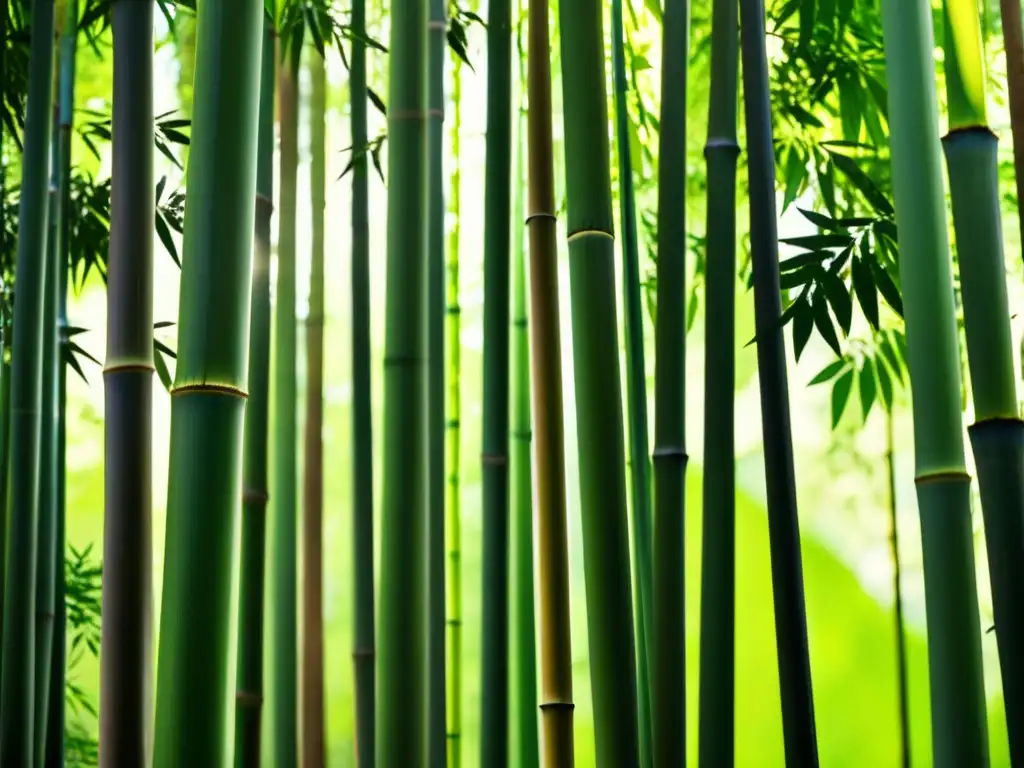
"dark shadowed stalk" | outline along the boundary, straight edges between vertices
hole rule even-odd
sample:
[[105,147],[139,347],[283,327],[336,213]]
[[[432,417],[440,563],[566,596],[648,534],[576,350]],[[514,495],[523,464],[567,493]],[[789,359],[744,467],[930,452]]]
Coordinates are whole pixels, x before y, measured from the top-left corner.
[[428,155],[428,0],[394,0],[391,5],[391,31],[389,44],[387,263],[388,298],[386,307],[383,458],[384,474],[381,516],[380,621],[378,667],[376,759],[379,768],[405,768],[425,764],[427,740],[427,608],[426,603],[428,508],[428,411],[427,258],[428,206],[427,201]]
[[1016,191],[1018,200],[1018,214],[1022,245],[1024,245],[1024,206],[1019,202],[1024,200],[1024,23],[1022,17],[1020,0],[1000,0],[1000,8],[1003,38],[1003,46],[1006,58],[1007,86],[1013,143]]
[[18,448],[11,452],[10,491],[5,588],[2,675],[0,682],[0,765],[21,768],[33,766],[36,583],[40,470],[40,428],[43,314],[48,211],[47,198],[52,108],[54,17],[55,0],[34,0],[32,7],[32,29],[22,171],[15,282],[18,287],[13,326],[10,445]]
[[950,185],[975,423],[968,429],[976,463],[983,512],[995,624],[1011,757],[1014,763],[1024,765],[1024,422],[1019,419],[1001,220],[997,138],[987,126],[980,22],[977,5],[963,0],[945,0],[945,68],[950,130],[943,140]]
[[652,738],[650,668],[653,639],[653,575],[651,533],[650,471],[648,438],[647,387],[643,332],[643,308],[641,295],[633,175],[629,141],[629,117],[627,109],[628,86],[624,56],[624,38],[622,0],[611,0],[611,50],[615,114],[616,153],[618,160],[619,199],[623,266],[627,409],[629,424],[629,453],[634,581],[633,590],[636,612],[638,708],[642,765],[650,767],[652,759]]
[[911,768],[908,674],[901,585],[901,559],[899,551],[896,485],[893,413],[889,410],[886,414],[886,456],[889,506],[890,512],[890,547],[894,570],[894,613],[896,636],[896,649],[900,727],[900,768]]
[[539,768],[533,552],[533,515],[532,492],[529,334],[526,301],[526,261],[524,209],[525,92],[525,54],[521,33],[523,28],[521,3],[517,2],[517,63],[518,67],[513,175],[512,291],[510,416],[510,659],[510,728],[509,755],[510,765],[520,768]]
[[509,271],[511,196],[511,26],[511,0],[493,0],[488,4],[487,51],[487,100],[484,208],[483,411],[482,465],[483,513],[482,661],[481,690],[487,693],[481,697],[481,765],[499,768],[508,764],[508,640],[509,494],[508,481],[509,363]]
[[117,0],[112,6],[114,51],[113,152],[110,252],[108,257],[107,350],[104,372],[105,396],[105,501],[100,720],[100,742],[104,766],[144,765],[151,755],[152,671],[152,453],[153,301],[153,223],[155,212],[153,176],[153,0]]
[[350,67],[350,113],[353,151],[352,168],[352,261],[351,265],[353,418],[352,447],[353,518],[353,655],[355,695],[356,768],[373,768],[375,753],[375,671],[373,503],[373,481],[369,256],[368,165],[366,153],[360,150],[367,144],[367,114],[365,0],[353,0],[351,21],[353,33]]
[[733,0],[715,0],[712,14],[710,90],[708,138],[705,150],[707,165],[707,257],[705,281],[705,382],[703,512],[700,640],[698,765],[730,767],[734,762],[735,734],[735,471],[734,444],[736,237],[736,171],[739,149],[736,138],[738,59],[737,3]]
[[933,755],[935,766],[988,765],[987,727],[970,503],[970,476],[966,473],[961,416],[961,374],[938,134],[938,113],[933,56],[932,6],[925,0],[883,0],[882,15],[886,60],[893,190],[899,238],[899,259],[913,410],[916,481],[921,527],[928,643]]
[[308,47],[310,83],[310,147],[311,266],[308,314],[306,320],[306,389],[304,495],[302,522],[303,569],[302,610],[301,751],[304,768],[323,768],[326,758],[324,694],[323,555],[323,441],[324,243],[324,222],[326,203],[326,74],[324,59],[314,46]]
[[553,170],[551,73],[548,0],[528,0],[527,104],[528,199],[526,223],[529,231],[530,327],[531,377],[534,415],[537,547],[536,572],[540,653],[541,752],[544,765],[570,768],[574,765],[572,668],[564,442],[559,305],[556,205]]
[[51,140],[51,156],[48,229],[45,272],[42,355],[42,402],[41,407],[39,516],[36,607],[36,623],[34,751],[36,764],[44,762],[46,749],[55,608],[56,534],[56,484],[57,332],[57,296],[58,284],[56,272],[60,249],[59,241],[61,210],[58,173],[59,159],[59,137],[55,131]]
[[274,9],[272,5],[263,19],[256,169],[255,217],[248,374],[249,393],[244,426],[241,548],[237,680],[235,728],[235,768],[259,768],[263,701],[264,602],[266,550],[266,517],[268,498],[268,436],[270,333],[270,284],[271,222],[273,210],[274,101],[275,82]]
[[446,566],[447,593],[446,618],[447,675],[446,720],[447,756],[449,768],[461,768],[461,631],[462,609],[461,586],[461,501],[460,497],[461,447],[461,337],[459,285],[460,210],[461,194],[460,145],[461,119],[461,59],[455,55],[452,70],[452,111],[450,197],[451,226],[448,243],[447,282],[447,340],[446,349],[448,364],[446,434]]
[[786,760],[789,764],[809,768],[818,764],[801,556],[784,338],[779,319],[782,313],[779,280],[774,161],[763,0],[740,0],[741,44],[750,188],[750,222],[758,364],[763,435],[775,621]]
[[661,766],[684,765],[686,760],[686,723],[684,545],[685,474],[688,461],[685,444],[686,234],[686,88],[689,41],[689,0],[665,0],[663,26],[662,94],[659,153],[657,294],[655,398],[654,495],[655,499],[653,657],[652,696],[654,765]]
[[445,0],[429,0],[428,47],[428,141],[429,165],[428,198],[428,352],[429,356],[428,407],[429,456],[428,565],[428,685],[427,764],[432,768],[445,768],[447,747],[446,713],[445,582],[445,323],[445,186],[443,163],[444,146],[444,69],[447,25]]
[[588,624],[597,759],[599,767],[632,768],[640,763],[637,718],[636,665],[623,660],[635,658],[628,535],[625,466],[617,328],[607,118],[601,3],[597,0],[564,0],[559,4],[562,31],[561,40],[566,147],[566,185],[577,434]]
[[271,529],[273,542],[270,590],[272,603],[273,660],[269,672],[274,705],[270,714],[272,725],[272,762],[276,765],[293,765],[298,759],[298,716],[297,457],[296,308],[296,230],[299,96],[298,52],[292,50],[283,38],[278,39],[278,100],[280,140],[279,227],[273,337],[275,348],[272,389],[275,405],[275,418],[273,438],[276,483]]
[[[62,768],[64,760],[66,653],[65,558],[66,518],[66,411],[67,367],[64,354],[68,338],[67,296],[70,261],[70,186],[71,152],[77,45],[78,0],[67,0],[64,7],[64,17],[59,50],[59,190],[62,214],[60,220],[60,249],[58,259],[58,381],[56,512],[57,516],[55,551],[55,617],[46,762],[47,768]],[[4,497],[0,484],[0,500]]]
[[243,430],[247,375],[252,255],[263,16],[264,0],[222,0],[199,3],[194,111],[188,168],[176,369],[172,395],[170,458],[153,766],[157,768],[223,765],[230,753],[227,733],[230,681],[232,585],[237,566],[236,525],[240,507]]

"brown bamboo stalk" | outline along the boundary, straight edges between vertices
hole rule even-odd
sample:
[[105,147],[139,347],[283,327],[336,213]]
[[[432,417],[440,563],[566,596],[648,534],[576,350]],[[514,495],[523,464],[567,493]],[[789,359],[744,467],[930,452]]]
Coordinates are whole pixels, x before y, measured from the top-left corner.
[[558,285],[556,204],[554,190],[549,19],[549,0],[530,0],[528,15],[528,177],[527,225],[529,229],[531,348],[534,419],[537,543],[536,580],[538,587],[541,683],[540,697],[542,764],[554,768],[571,768],[574,762],[572,672],[567,531],[566,526],[564,437]]

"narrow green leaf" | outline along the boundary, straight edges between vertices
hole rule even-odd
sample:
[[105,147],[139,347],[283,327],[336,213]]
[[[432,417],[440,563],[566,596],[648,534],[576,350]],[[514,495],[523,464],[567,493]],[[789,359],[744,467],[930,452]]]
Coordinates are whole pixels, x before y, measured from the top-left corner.
[[785,259],[779,263],[780,274],[813,264],[819,263],[836,255],[830,251],[819,251],[807,252]]
[[816,290],[813,295],[812,304],[815,325],[822,337],[838,356],[842,354],[841,349],[828,308],[828,304],[823,290]]
[[854,370],[850,369],[845,372],[836,382],[833,388],[831,396],[832,426],[833,430],[837,427],[845,409],[852,387]]
[[805,161],[797,146],[791,145],[788,150],[785,172],[785,183],[784,198],[782,208],[783,213],[796,198],[806,176],[806,168]]
[[873,362],[869,356],[863,360],[863,365],[860,371],[858,385],[862,410],[863,419],[866,420],[869,414],[876,397],[876,382]]
[[822,284],[821,284],[828,302],[845,336],[849,335],[852,319],[852,302],[844,282],[834,273],[830,271],[825,274]]
[[876,262],[872,262],[871,266],[877,288],[891,308],[903,317],[903,309],[902,300],[898,289],[886,269]]
[[821,229],[834,232],[844,232],[845,227],[839,222],[826,215],[813,211],[798,207],[797,210],[806,218]]
[[830,151],[829,153],[834,164],[863,195],[873,208],[884,215],[892,215],[894,210],[890,202],[875,184],[851,157]]
[[810,337],[814,322],[811,308],[805,305],[804,308],[794,314],[792,326],[792,333],[794,348],[795,358],[798,362],[801,355]]
[[[874,330],[879,330],[879,310],[876,289],[871,269],[859,255],[852,261],[851,272],[852,283],[858,302],[865,317]],[[861,248],[864,249],[867,238],[863,238],[861,242]]]
[[881,399],[883,406],[887,412],[891,411],[893,396],[893,387],[889,371],[885,365],[878,361],[874,361],[874,367],[877,375],[879,387],[881,394]]
[[859,141],[864,101],[859,79],[855,71],[847,71],[839,78],[838,83],[840,99],[840,110],[843,133],[848,140]]

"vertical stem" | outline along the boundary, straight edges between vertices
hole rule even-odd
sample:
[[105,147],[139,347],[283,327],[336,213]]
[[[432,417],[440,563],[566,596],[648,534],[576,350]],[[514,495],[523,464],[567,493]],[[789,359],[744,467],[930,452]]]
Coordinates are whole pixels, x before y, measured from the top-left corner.
[[1018,201],[1018,212],[1021,243],[1024,244],[1024,167],[1024,21],[1022,17],[1020,0],[1000,0],[1004,52],[1006,57],[1007,83],[1013,144],[1016,190]]
[[629,423],[629,447],[634,583],[634,599],[636,606],[638,709],[642,766],[650,767],[652,743],[650,669],[653,644],[653,575],[651,534],[650,469],[648,436],[647,387],[635,204],[627,106],[628,85],[625,62],[622,0],[611,0],[611,51],[615,108],[615,135],[618,164],[622,253],[623,261],[627,407]]
[[763,0],[740,0],[741,51],[748,148],[748,174],[750,181],[750,224],[761,414],[765,451],[765,468],[775,622],[786,760],[791,764],[811,768],[818,765],[816,733],[804,593],[784,336],[778,320],[782,313],[779,280],[774,156],[765,37],[765,13]]
[[445,642],[445,494],[445,294],[445,181],[443,175],[444,70],[447,25],[445,0],[430,0],[428,31],[428,90],[429,112],[428,139],[429,164],[428,199],[428,329],[429,379],[428,384],[429,438],[428,587],[428,756],[428,765],[432,768],[445,768],[447,752]]
[[559,312],[557,232],[552,133],[552,89],[548,0],[528,0],[528,104],[527,123],[528,179],[527,226],[529,231],[530,279],[531,354],[534,415],[537,547],[536,579],[538,586],[541,681],[540,701],[543,765],[570,768],[574,765],[572,668],[569,577],[565,489],[564,426],[562,404],[561,339]]
[[481,765],[503,768],[508,762],[508,607],[509,523],[508,450],[509,394],[509,297],[511,118],[511,0],[492,0],[488,7],[487,48],[487,135],[485,160],[484,265],[483,433],[482,448],[483,521],[483,613],[481,690],[488,692],[481,700]]
[[302,708],[302,764],[308,768],[322,768],[326,759],[324,704],[323,547],[323,447],[322,436],[323,414],[324,272],[324,223],[326,200],[326,75],[324,60],[315,47],[309,46],[311,156],[310,163],[312,231],[311,269],[306,337],[307,390],[306,395],[303,542]]
[[271,222],[273,211],[274,99],[275,85],[274,6],[264,15],[261,54],[257,145],[253,267],[251,300],[248,378],[249,395],[244,426],[241,552],[235,738],[235,768],[260,768],[261,725],[264,696],[263,671],[264,649],[264,600],[266,565],[266,533],[268,494],[267,474],[270,347],[270,282]]
[[894,569],[894,610],[900,722],[900,764],[902,768],[911,768],[908,674],[901,585],[901,560],[899,551],[894,438],[894,418],[891,410],[886,413],[886,457],[890,514],[890,546]]
[[736,239],[736,172],[739,149],[736,136],[738,60],[737,4],[734,0],[715,0],[712,13],[710,93],[707,143],[704,151],[707,163],[707,260],[705,280],[706,302],[703,523],[700,640],[698,764],[712,766],[733,766],[735,755],[735,450],[734,443]]
[[10,437],[10,445],[18,447],[11,455],[10,491],[5,588],[2,675],[0,682],[0,765],[23,768],[33,765],[35,677],[35,621],[37,580],[40,468],[40,440],[43,312],[47,237],[47,197],[52,109],[54,18],[54,0],[34,0],[32,7],[32,27],[18,231],[16,278],[18,300],[14,308]]
[[453,61],[452,88],[451,100],[453,113],[451,136],[450,212],[452,219],[448,245],[447,282],[447,339],[446,350],[448,362],[446,431],[447,435],[446,462],[447,482],[446,513],[447,605],[446,609],[447,683],[446,719],[447,759],[448,768],[461,768],[461,632],[462,610],[461,581],[461,488],[460,484],[461,462],[461,334],[459,286],[459,269],[461,181],[460,156],[462,61],[456,56]]
[[428,487],[428,294],[427,290],[428,174],[428,4],[426,0],[393,0],[391,14],[388,116],[389,166],[388,170],[387,275],[388,294],[385,339],[384,466],[382,521],[379,664],[376,755],[379,768],[401,768],[424,765],[426,754],[427,697],[426,610]]
[[271,667],[271,687],[274,695],[273,720],[273,764],[292,765],[298,760],[298,716],[297,495],[296,277],[296,234],[299,92],[298,52],[291,49],[284,38],[279,38],[278,100],[280,127],[280,204],[274,340],[275,345],[273,390],[275,406],[274,456],[276,489],[272,523],[274,563],[272,569],[273,640],[274,662]]
[[352,412],[353,551],[354,559],[353,597],[354,615],[353,656],[355,684],[356,768],[373,768],[375,752],[375,670],[373,500],[373,447],[372,442],[369,234],[367,137],[367,113],[365,0],[353,0],[351,21],[353,32],[350,68],[351,110],[351,129],[353,149],[352,192],[352,255],[351,274],[353,405]]
[[153,271],[152,233],[155,205],[153,178],[153,0],[117,0],[112,6],[114,45],[113,170],[110,253],[108,259],[108,308],[107,353],[104,371],[105,397],[105,503],[100,723],[105,765],[144,764],[151,754],[152,668],[152,469]]
[[229,691],[236,672],[230,654],[232,594],[237,566],[236,529],[240,500],[250,312],[261,58],[264,3],[260,0],[222,0],[198,4],[195,97],[187,181],[185,224],[175,380],[172,392],[166,545],[158,659],[154,768],[224,764],[230,752],[228,726]]

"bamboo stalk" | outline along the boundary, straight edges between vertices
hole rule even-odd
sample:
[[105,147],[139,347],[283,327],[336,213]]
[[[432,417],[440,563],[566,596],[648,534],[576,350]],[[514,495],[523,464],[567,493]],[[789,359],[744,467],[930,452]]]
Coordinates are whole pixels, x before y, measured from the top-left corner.
[[428,765],[434,768],[445,768],[447,761],[446,675],[445,538],[445,310],[445,185],[443,161],[444,141],[444,68],[447,26],[445,0],[430,0],[428,31],[428,98],[429,104],[428,147],[429,157],[428,206],[428,337],[429,371],[428,391],[429,447],[428,590],[428,719],[427,732]]
[[1003,38],[1003,46],[1006,59],[1007,85],[1014,156],[1015,182],[1018,201],[1018,214],[1022,245],[1024,245],[1024,178],[1024,21],[1022,17],[1020,0],[1000,0],[1000,9]]
[[461,59],[456,56],[453,61],[452,88],[452,103],[453,115],[451,135],[450,213],[452,220],[448,244],[446,321],[448,334],[446,349],[448,365],[446,433],[446,471],[447,475],[446,520],[447,598],[446,613],[447,681],[446,721],[447,768],[461,768],[461,660],[462,597],[461,592],[461,505],[460,491],[461,455],[461,311],[459,295],[459,262],[461,199],[460,138],[461,130]]
[[810,768],[818,764],[816,733],[809,654],[786,367],[785,343],[779,319],[782,313],[779,281],[774,159],[763,0],[740,0],[741,51],[747,133],[752,255],[761,413],[765,447],[765,467],[773,592],[786,762]]
[[105,395],[105,502],[100,724],[100,738],[104,766],[146,763],[152,749],[152,468],[153,272],[152,230],[155,211],[153,176],[153,1],[119,0],[112,6],[114,46],[113,170],[110,253],[108,259],[108,309],[107,352],[104,373]]
[[353,0],[351,21],[353,34],[350,67],[352,158],[352,259],[351,263],[353,418],[352,451],[354,576],[353,581],[353,660],[355,684],[356,768],[373,768],[375,752],[375,639],[374,616],[373,457],[371,391],[371,345],[370,322],[368,168],[367,155],[362,149],[367,144],[367,112],[365,0]]
[[629,142],[628,87],[624,54],[624,38],[622,0],[611,0],[611,50],[615,112],[616,153],[618,160],[619,199],[623,266],[626,363],[626,395],[629,424],[629,456],[634,580],[633,584],[636,615],[638,703],[641,756],[641,765],[649,767],[652,763],[652,737],[650,669],[653,645],[653,565],[651,535],[650,467],[648,438],[647,385],[643,330],[643,307],[641,298],[633,174]]
[[275,8],[271,7],[264,16],[261,54],[259,110],[258,114],[252,291],[251,295],[248,382],[249,391],[244,429],[241,551],[238,650],[235,733],[235,768],[259,768],[260,762],[263,703],[264,633],[264,605],[266,562],[266,518],[268,499],[268,429],[271,322],[270,293],[271,222],[273,213],[274,102],[276,60],[274,20]]
[[529,231],[532,388],[534,408],[537,544],[536,578],[538,585],[541,685],[540,696],[542,765],[550,767],[570,768],[574,765],[572,667],[566,494],[559,307],[557,231],[552,132],[552,100],[548,0],[529,0],[528,13],[528,202],[526,223]]
[[291,765],[298,761],[298,678],[297,491],[296,274],[296,240],[299,92],[298,53],[278,38],[278,101],[280,132],[279,232],[277,258],[277,280],[275,293],[273,390],[275,419],[273,436],[276,486],[271,528],[274,544],[271,582],[273,655],[270,673],[274,705],[271,712],[274,765]]
[[323,440],[324,246],[324,222],[326,203],[326,75],[324,60],[314,47],[309,47],[311,156],[310,163],[312,234],[309,310],[306,322],[306,394],[303,526],[302,662],[301,747],[302,765],[308,768],[322,768],[326,760],[324,697],[323,555]]
[[195,95],[186,196],[189,213],[185,223],[176,373],[172,390],[170,476],[168,487],[166,545],[158,659],[156,721],[153,765],[157,768],[224,764],[231,672],[230,651],[232,588],[237,565],[236,526],[241,496],[242,438],[247,367],[256,168],[261,44],[264,7],[262,0],[223,0],[199,3]]
[[639,764],[636,675],[635,664],[622,664],[623,659],[635,659],[628,534],[624,447],[616,312],[607,115],[601,4],[598,0],[562,0],[560,7],[566,149],[566,184],[577,438],[581,484],[581,508],[597,765],[628,768]]
[[950,129],[943,142],[950,184],[971,384],[976,422],[968,429],[976,461],[984,521],[999,656],[1011,757],[1024,764],[1024,621],[1020,612],[1024,604],[1024,423],[1019,418],[1003,249],[996,137],[987,126],[980,23],[976,5],[958,0],[945,0],[945,67]]
[[707,143],[704,150],[707,163],[707,259],[705,281],[705,383],[703,513],[700,642],[698,763],[710,766],[733,766],[735,757],[735,622],[736,602],[735,569],[735,448],[734,444],[736,237],[736,170],[740,150],[736,138],[738,58],[737,3],[732,0],[715,0],[712,12],[710,94]]
[[426,755],[427,694],[426,657],[427,610],[424,583],[428,573],[427,554],[428,432],[427,241],[428,223],[427,187],[428,179],[428,5],[426,0],[396,0],[392,3],[389,66],[388,132],[389,136],[387,282],[389,290],[385,338],[384,469],[382,521],[379,664],[376,757],[379,768],[403,768],[424,765]]
[[890,547],[894,568],[893,584],[894,588],[894,616],[896,635],[896,649],[900,727],[900,765],[904,768],[911,768],[908,673],[901,584],[901,559],[899,549],[896,489],[894,434],[894,418],[891,410],[886,413],[886,457],[890,514]]
[[966,473],[960,409],[961,381],[958,342],[940,160],[930,2],[884,0],[882,13],[889,100],[890,145],[896,220],[900,235],[900,273],[903,295],[914,420],[916,480],[921,525],[928,639],[933,751],[935,766],[988,765],[987,727],[970,505],[970,478]]
[[42,344],[47,236],[47,197],[52,108],[54,17],[55,0],[33,0],[28,89],[25,121],[15,283],[18,287],[18,300],[14,308],[12,366],[10,444],[18,449],[11,452],[10,491],[5,588],[2,675],[0,679],[0,765],[23,768],[34,765],[35,637],[39,513]]

